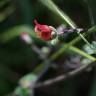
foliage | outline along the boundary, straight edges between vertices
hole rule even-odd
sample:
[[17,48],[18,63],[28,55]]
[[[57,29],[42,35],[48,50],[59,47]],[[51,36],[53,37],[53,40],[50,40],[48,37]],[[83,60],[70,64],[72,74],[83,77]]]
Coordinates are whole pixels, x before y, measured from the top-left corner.
[[[0,95],[16,96],[44,96],[64,96],[62,95],[71,96],[94,96],[96,95],[95,91],[96,87],[95,74],[95,67],[96,55],[96,39],[95,35],[96,29],[95,23],[96,19],[95,9],[95,0],[39,0],[35,1],[31,0],[0,0],[0,21],[1,25],[0,27],[1,31],[0,36],[0,64]],[[61,37],[48,41],[41,40],[36,37],[34,30],[34,19],[36,19],[43,24],[54,26],[56,29],[63,24],[64,26],[75,30],[71,33],[67,33],[62,35],[62,41]],[[88,29],[83,31],[83,34],[80,30],[76,30],[80,27],[80,28]]]

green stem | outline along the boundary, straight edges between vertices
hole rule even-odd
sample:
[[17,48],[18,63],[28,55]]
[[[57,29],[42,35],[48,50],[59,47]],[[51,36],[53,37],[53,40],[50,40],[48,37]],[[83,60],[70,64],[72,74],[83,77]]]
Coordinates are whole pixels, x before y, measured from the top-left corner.
[[[72,41],[65,45],[64,43],[61,49],[61,48],[50,57],[50,60],[54,61],[53,60],[55,60],[62,54],[66,51],[66,49],[70,48],[70,46],[74,45],[76,43],[82,39],[79,36],[74,39]],[[79,48],[78,50],[74,50],[75,53],[78,53],[82,55],[85,57],[89,58],[90,60],[95,60],[95,58],[90,55],[89,55],[81,50]],[[45,68],[46,64],[44,65],[44,62],[41,63],[41,64],[39,64],[39,66],[33,72],[37,74],[37,73],[40,73],[40,70],[42,70],[43,68]],[[88,30],[89,35],[91,33],[93,32],[96,31],[96,26],[93,27],[91,29]],[[87,36],[88,34],[85,34],[85,33],[82,35]],[[74,49],[78,49],[74,47]],[[72,49],[73,50],[73,49]],[[79,50],[79,51],[78,50]],[[83,52],[83,53],[82,52]]]
[[[41,0],[39,1],[43,4],[49,9],[63,19],[63,21],[65,21],[68,25],[69,23],[70,27],[73,27],[71,28],[76,29],[77,27],[75,23],[65,14],[67,13],[64,13],[61,9],[57,8],[59,7],[55,5],[53,1],[52,3],[52,0]],[[90,43],[88,41],[83,35],[79,33],[79,30],[77,33],[83,40],[86,44],[88,44],[89,47],[93,50],[94,50]]]
[[[67,44],[65,44],[63,48],[60,49],[59,53],[57,52],[53,54],[50,58],[50,60],[54,60],[63,53],[64,53],[65,50],[68,49],[72,51],[85,57],[86,58],[90,59],[91,61],[92,59],[92,62],[96,61],[96,58],[92,56],[77,48],[72,46],[70,46]],[[33,72],[36,74],[40,73],[40,72],[44,67],[45,69],[46,63],[44,66],[44,62],[40,64],[39,65]]]
[[93,61],[96,61],[96,58],[84,52],[78,48],[71,46],[70,45],[69,49],[76,53],[77,53]]
[[[61,54],[63,54],[66,49],[70,47],[68,46],[71,46],[75,44],[81,40],[81,38],[79,36],[77,37],[70,42],[65,46],[65,44],[63,44],[62,48],[51,56],[51,59],[54,60],[58,58]],[[83,34],[81,35],[86,36],[91,33],[95,31],[96,31],[96,26],[93,27],[88,30],[88,34],[83,33]]]
[[40,2],[44,5],[54,13],[58,15],[63,21],[70,25],[73,29],[77,28],[76,24],[65,14],[67,13],[65,13],[55,5],[52,1],[53,0],[40,0]]

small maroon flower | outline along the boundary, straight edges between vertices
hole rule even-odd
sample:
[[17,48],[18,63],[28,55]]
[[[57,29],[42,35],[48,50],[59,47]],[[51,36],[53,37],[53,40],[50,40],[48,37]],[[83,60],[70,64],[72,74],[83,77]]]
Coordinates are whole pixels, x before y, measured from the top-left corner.
[[38,37],[43,40],[48,41],[52,39],[52,35],[51,34],[53,30],[50,26],[46,25],[39,24],[36,20],[34,21],[36,25],[35,26],[35,30],[37,37]]

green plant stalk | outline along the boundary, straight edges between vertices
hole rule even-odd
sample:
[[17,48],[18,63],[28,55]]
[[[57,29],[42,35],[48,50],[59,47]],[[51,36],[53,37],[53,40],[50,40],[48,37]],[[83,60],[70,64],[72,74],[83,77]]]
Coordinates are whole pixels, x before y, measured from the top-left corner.
[[[67,50],[65,49],[68,49],[72,51],[85,57],[86,58],[90,59],[91,61],[92,59],[92,62],[96,61],[96,58],[86,53],[78,48],[71,46],[67,44],[65,44],[63,48],[64,49],[60,49],[60,52],[57,56],[56,54],[58,53],[54,53],[50,58],[51,61],[52,59],[52,61],[56,59],[57,57],[61,55],[62,51],[63,53]],[[32,72],[36,74],[40,73],[40,72],[44,67],[45,69],[46,63],[44,66],[44,62],[40,64],[41,65],[37,67],[37,68]]]
[[20,35],[24,32],[26,32],[33,37],[35,37],[35,35],[33,30],[34,29],[27,25],[22,25],[20,26],[16,26],[12,28],[11,28],[4,32],[0,34],[0,43],[6,43],[10,41],[19,36],[22,36]]
[[[84,0],[87,6],[88,6],[90,19],[91,23],[90,21],[92,27],[94,25],[96,24],[96,0]],[[96,67],[95,65],[93,70],[94,72],[92,76],[90,89],[88,93],[88,96],[96,96]],[[96,34],[92,34],[95,36],[96,36]]]
[[[52,60],[54,60],[58,58],[61,54],[63,54],[64,51],[68,48],[70,47],[68,46],[71,46],[75,44],[81,40],[81,38],[79,36],[77,37],[67,44],[67,46],[63,46],[65,45],[64,43],[61,49],[60,47],[60,50],[55,53],[51,56]],[[84,33],[81,35],[86,36],[91,33],[95,31],[96,31],[96,26],[93,27],[88,30],[88,34]]]
[[[26,29],[26,32],[28,32],[28,34],[30,34],[30,35],[35,36],[33,35],[32,29],[29,28],[29,27],[27,28],[27,26],[22,26],[20,28],[19,27],[16,27],[11,30],[10,30],[8,32],[5,32],[0,36],[1,37],[1,40],[0,40],[2,43],[5,43],[20,35],[22,32],[25,32]],[[63,44],[62,48],[59,49],[59,50],[50,57],[51,58],[51,60],[54,60],[57,59],[60,55],[63,54],[65,50],[68,48],[69,46],[73,45],[82,39],[79,36],[74,39],[71,42],[68,43],[67,46],[66,46]],[[93,32],[96,31],[96,26],[95,26],[91,28],[88,31],[88,34],[84,33],[82,35],[87,36],[89,34]],[[45,68],[45,66],[43,65],[44,62],[38,66],[36,69],[42,69],[42,67]],[[15,34],[13,32],[15,31]],[[35,72],[37,72],[35,71]],[[17,30],[18,29],[18,30]],[[32,34],[31,34],[32,33]],[[41,67],[40,66],[41,66]],[[43,66],[44,66],[44,67]],[[39,67],[40,67],[40,68]],[[38,72],[39,72],[39,71]]]
[[[72,46],[73,45],[81,39],[78,37],[75,39],[72,40],[72,42],[69,42],[68,44],[65,45],[63,45],[63,48],[60,49],[58,52],[55,53],[50,58],[52,58],[51,60],[54,60],[57,58],[68,48],[73,51],[72,51],[77,53],[93,61],[95,61],[96,59],[90,55],[86,54],[85,52],[82,51],[83,51],[77,48]],[[44,66],[44,63],[41,64],[41,63],[39,67],[36,68],[32,73],[34,72],[34,73],[40,73],[40,70],[42,70],[47,65],[45,64],[45,66]],[[87,42],[85,40],[87,40],[84,37],[82,38],[82,34],[80,35],[80,33],[78,33],[82,39],[89,45],[90,44],[88,41]],[[71,24],[72,22],[70,23],[70,22],[67,22],[73,28],[74,27],[73,24]],[[64,18],[64,17],[62,16]],[[50,0],[49,0],[50,1]],[[62,15],[62,14],[61,15]],[[66,20],[67,20],[67,19]],[[86,35],[86,34],[85,34]],[[89,43],[89,44],[88,43]]]
[[77,28],[76,24],[65,14],[67,13],[65,13],[55,5],[52,1],[53,0],[40,0],[40,2],[44,5],[54,13],[58,15],[63,21],[70,25],[73,29]]
[[[93,56],[91,56],[92,55],[87,54],[81,50],[75,47],[72,46],[70,46],[69,50],[70,50],[76,53],[79,54],[91,60],[93,62],[96,61],[96,58],[94,58]],[[38,77],[41,71],[42,71],[42,69],[46,68],[46,64],[44,65],[44,62],[39,65],[35,70],[32,72],[33,74],[38,75]],[[91,63],[87,64],[86,67],[89,66]],[[81,71],[83,67],[81,68]],[[66,46],[66,45],[65,45]],[[66,48],[67,48],[67,47]]]
[[83,56],[93,61],[96,61],[96,58],[84,52],[78,48],[71,46],[70,45],[69,50],[70,50]]
[[[51,61],[55,60],[62,54],[67,50],[65,49],[71,48],[69,47],[75,44],[82,39],[78,36],[79,37],[77,37],[67,44],[65,44],[67,45],[63,44],[62,48],[59,49],[59,51],[55,52],[50,58]],[[80,51],[74,50],[75,53],[78,53],[87,58],[89,58],[89,59],[94,61],[96,59],[94,57],[88,54],[79,49],[78,50]],[[34,71],[33,69],[33,73],[37,73],[35,74],[40,73],[40,69],[41,70],[44,68],[45,68],[46,64],[45,63],[45,67],[44,64],[44,62],[43,62],[40,64],[39,65]],[[89,34],[95,31],[96,31],[96,26],[93,27],[88,30],[88,32]],[[83,33],[84,36],[87,36],[88,34]],[[82,55],[82,51],[83,53]],[[75,47],[75,49],[76,49],[76,48]],[[86,54],[86,55],[85,56],[85,54]],[[91,58],[90,59],[90,57],[91,57]],[[80,53],[80,52],[81,52],[81,53]]]
[[[52,1],[53,0],[41,0],[39,1],[43,4],[49,9],[63,19],[63,21],[65,21],[68,25],[69,23],[70,27],[72,27],[74,29],[78,28],[77,27],[75,23],[65,14],[67,13],[65,13],[55,5]],[[83,39],[86,44],[88,44],[88,45],[91,49],[95,51],[91,45],[88,41],[83,35],[78,32],[80,31],[77,31],[77,34]]]

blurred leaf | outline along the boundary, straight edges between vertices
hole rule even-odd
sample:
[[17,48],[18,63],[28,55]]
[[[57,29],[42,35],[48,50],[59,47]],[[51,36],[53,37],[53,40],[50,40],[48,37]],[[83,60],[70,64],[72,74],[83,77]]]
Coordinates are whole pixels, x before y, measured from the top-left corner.
[[73,29],[77,27],[73,21],[65,14],[67,13],[65,13],[56,6],[52,1],[53,0],[39,0],[40,2],[46,6],[53,12],[58,15],[59,15],[60,18],[62,18],[62,20],[70,25]]
[[4,5],[10,1],[11,0],[0,0],[0,8],[4,6]]
[[31,94],[31,96],[34,96],[32,90],[26,89],[21,88],[23,87],[17,87],[15,90],[14,94],[17,96],[30,96],[30,92]]
[[[63,20],[64,21],[69,24],[71,28],[76,29],[77,28],[77,24],[76,26],[75,22],[72,21],[71,18],[70,18],[61,10],[51,1],[53,0],[43,0],[45,1],[41,0],[40,0],[42,3],[43,4],[49,8],[50,10],[54,12],[54,13],[59,15],[59,18],[60,16]],[[76,31],[77,33],[82,39],[86,44],[88,44],[89,47],[94,50],[93,47],[92,48],[90,44],[85,37],[81,34],[79,30]]]
[[93,18],[89,18],[92,20],[90,21],[94,23],[91,24],[96,24],[96,0],[85,0],[87,3],[90,9],[89,12],[90,10],[90,15],[92,16],[89,16]]
[[33,92],[32,88],[35,84],[37,80],[37,76],[36,75],[31,73],[31,74],[26,75],[20,79],[19,84],[20,87],[17,87],[15,90],[15,94],[21,96],[33,96]]
[[15,10],[16,9],[12,6],[7,7],[3,12],[0,12],[0,22],[1,22],[8,18],[8,16],[10,16]]
[[23,26],[17,26],[10,29],[0,35],[0,42],[4,42],[3,43],[10,41],[10,40],[15,38],[16,37],[21,35],[21,33],[26,32],[31,35],[34,36],[34,32],[32,28],[26,25],[21,25]]
[[29,86],[29,88],[34,86],[37,80],[37,78],[36,74],[31,73],[27,75],[26,75],[20,79],[19,84],[24,88],[28,88]]
[[20,37],[23,32],[25,32],[29,34],[35,42],[39,45],[46,45],[47,41],[46,43],[45,41],[40,39],[35,36],[35,33],[32,26],[26,25],[18,25],[20,26],[16,26],[6,30],[6,31],[0,34],[0,42],[3,43],[8,43],[8,42],[13,40],[17,37]]

